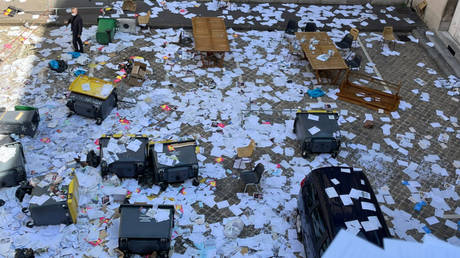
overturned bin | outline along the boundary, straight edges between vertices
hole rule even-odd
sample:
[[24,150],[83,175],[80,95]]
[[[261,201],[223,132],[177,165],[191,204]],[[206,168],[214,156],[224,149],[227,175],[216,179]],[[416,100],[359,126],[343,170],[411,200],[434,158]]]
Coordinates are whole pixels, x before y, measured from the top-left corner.
[[320,110],[311,110],[306,112],[298,111],[296,114],[293,131],[296,135],[297,139],[301,145],[301,151],[302,157],[306,158],[313,153],[331,153],[334,158],[336,157],[339,151],[341,143],[341,137],[338,122],[338,113],[334,111]]

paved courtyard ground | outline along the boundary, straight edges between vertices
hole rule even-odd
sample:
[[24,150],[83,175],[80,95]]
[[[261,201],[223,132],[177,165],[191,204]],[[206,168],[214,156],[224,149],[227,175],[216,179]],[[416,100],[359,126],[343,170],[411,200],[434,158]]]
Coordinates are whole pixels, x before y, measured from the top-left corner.
[[[344,165],[363,168],[372,185],[392,235],[396,238],[419,242],[425,234],[432,234],[455,245],[460,245],[459,232],[460,203],[459,190],[460,160],[459,93],[448,86],[459,82],[442,73],[415,38],[407,42],[399,41],[393,51],[382,45],[380,32],[360,33],[360,42],[351,50],[364,57],[359,71],[376,76],[379,72],[384,80],[401,84],[401,104],[397,111],[389,114],[381,113],[336,99],[337,85],[318,85],[308,65],[298,49],[291,52],[283,31],[228,31],[232,52],[226,55],[224,68],[202,69],[192,45],[181,47],[171,43],[178,40],[181,29],[154,29],[136,34],[117,33],[115,43],[107,46],[98,45],[95,40],[95,26],[84,30],[83,38],[90,44],[85,47],[86,54],[78,59],[68,59],[69,68],[62,75],[47,69],[49,59],[67,59],[70,48],[69,30],[64,27],[38,27],[25,44],[14,45],[0,53],[4,60],[0,67],[1,89],[0,105],[10,109],[18,103],[40,108],[41,121],[38,134],[33,138],[22,138],[29,177],[55,171],[65,177],[71,173],[69,162],[83,153],[96,148],[95,142],[102,134],[125,133],[145,134],[154,140],[195,138],[200,146],[200,165],[201,183],[197,188],[189,182],[171,186],[162,193],[157,186],[143,188],[134,180],[123,180],[120,184],[102,180],[98,168],[76,168],[81,185],[80,214],[76,225],[26,228],[23,224],[29,219],[20,212],[21,204],[14,200],[14,188],[0,189],[0,198],[7,200],[6,206],[0,207],[0,228],[7,233],[0,236],[0,255],[11,255],[15,248],[31,247],[43,257],[78,257],[84,254],[90,257],[116,257],[119,217],[116,210],[118,204],[112,200],[108,206],[100,200],[109,193],[103,189],[113,186],[131,192],[130,203],[175,204],[178,213],[174,232],[172,257],[227,257],[248,254],[263,257],[303,256],[303,248],[295,233],[294,213],[301,179],[313,169],[325,166]],[[76,116],[67,117],[66,97],[76,69],[83,69],[95,77],[113,81],[120,72],[118,64],[132,56],[142,56],[148,65],[150,73],[142,86],[133,88],[122,81],[117,86],[121,103],[99,127],[91,120]],[[341,151],[336,159],[327,154],[313,155],[307,159],[302,158],[292,128],[295,111],[323,107],[326,102],[340,113],[340,125],[344,139]],[[252,138],[258,143],[251,163],[264,163],[266,171],[261,183],[264,199],[258,200],[243,192],[238,171],[233,168],[237,148],[247,145]],[[245,226],[235,241],[224,235],[224,227],[233,219],[240,219]],[[0,44],[4,45],[18,36],[24,27],[5,26],[0,28]],[[320,98],[310,98],[306,92],[315,88],[321,89],[327,94]],[[102,242],[96,246],[88,243],[94,231],[108,233],[99,235]],[[334,29],[328,33],[336,41],[340,40],[346,31]],[[373,119],[374,129],[363,128],[365,119]],[[108,218],[109,222],[101,223],[100,217]],[[185,35],[191,36],[191,30],[185,30]],[[9,50],[15,53],[7,58]]]

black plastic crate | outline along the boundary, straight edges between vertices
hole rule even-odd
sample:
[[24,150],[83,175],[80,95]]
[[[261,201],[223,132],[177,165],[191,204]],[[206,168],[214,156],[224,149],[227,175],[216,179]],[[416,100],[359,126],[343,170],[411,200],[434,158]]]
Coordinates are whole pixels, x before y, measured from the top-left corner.
[[301,145],[301,152],[303,157],[307,158],[310,153],[331,153],[333,157],[336,157],[339,151],[341,143],[341,136],[338,124],[338,113],[334,111],[318,110],[310,110],[312,111],[301,112],[297,112],[295,118],[293,131],[296,135],[297,139]]
[[26,163],[22,145],[20,142],[14,142],[13,139],[8,136],[4,137],[0,137],[0,187],[10,187],[19,185],[21,182],[26,180],[25,162]]
[[[196,145],[195,141],[182,141],[180,142],[160,143],[156,143],[150,146],[149,151],[154,177],[156,183],[176,183],[183,182],[188,179],[193,178],[194,180],[194,185],[198,184],[199,169],[197,156],[196,153]],[[155,152],[155,144],[162,144],[162,152]],[[164,184],[162,187],[166,187]]]
[[[171,205],[159,205],[158,208],[154,208],[153,205],[143,204],[122,204],[120,208],[119,249],[127,255],[132,254],[148,255],[156,252],[159,257],[167,257],[170,249],[172,230],[174,226],[174,207]],[[156,212],[169,212],[169,219],[158,222],[149,214],[151,208]]]
[[27,109],[22,109],[22,107],[15,107],[15,111],[8,111],[0,112],[0,134],[10,134],[25,135],[33,137],[37,131],[40,119],[39,113],[38,109],[33,108],[29,107],[24,107]]
[[[144,177],[148,170],[148,149],[149,141],[146,136],[137,135],[129,135],[125,136],[119,135],[114,135],[110,136],[104,136],[99,139],[101,163],[101,174],[103,177],[110,173],[115,174],[120,178],[136,178],[140,179]],[[134,141],[138,141],[139,145],[138,149],[135,151],[128,149],[129,144]],[[116,152],[114,146],[123,150],[123,152]]]

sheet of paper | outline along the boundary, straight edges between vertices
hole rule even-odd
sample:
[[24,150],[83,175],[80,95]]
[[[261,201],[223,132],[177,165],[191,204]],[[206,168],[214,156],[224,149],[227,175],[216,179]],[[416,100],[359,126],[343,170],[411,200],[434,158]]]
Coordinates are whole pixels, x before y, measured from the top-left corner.
[[329,188],[325,188],[325,190],[329,198],[339,197],[338,196],[338,195],[334,187],[327,187]]
[[311,135],[315,135],[316,133],[320,132],[320,129],[317,127],[315,126],[311,128],[307,131],[309,131]]
[[154,151],[158,153],[162,153],[163,151],[163,144],[161,143],[155,143],[154,146]]
[[367,210],[376,211],[375,205],[373,203],[367,202],[362,201],[361,203],[362,209]]
[[352,200],[349,195],[340,195],[340,199],[341,199],[344,205],[344,206],[351,205],[353,204]]

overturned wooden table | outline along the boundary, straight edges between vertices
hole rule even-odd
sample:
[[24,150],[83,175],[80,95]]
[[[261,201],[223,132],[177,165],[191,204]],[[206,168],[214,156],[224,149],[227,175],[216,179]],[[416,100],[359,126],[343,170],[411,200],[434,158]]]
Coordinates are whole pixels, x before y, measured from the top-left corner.
[[[348,67],[333,42],[327,34],[326,32],[296,32],[296,38],[300,41],[302,50],[306,58],[310,64],[316,76],[318,83],[322,84],[326,83],[321,79],[320,73],[325,72],[336,72],[336,76],[332,78],[334,78],[331,83],[334,85],[337,84],[341,74],[348,69]],[[319,60],[318,56],[330,53],[328,52],[332,52],[332,55],[325,61]]]
[[195,44],[195,50],[200,52],[201,58],[203,63],[203,67],[208,67],[217,66],[222,67],[225,55],[225,51],[226,52],[230,51],[229,43],[225,25],[223,18],[213,17],[193,17],[192,22],[193,33]]

